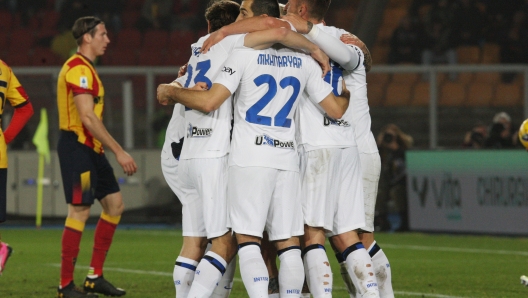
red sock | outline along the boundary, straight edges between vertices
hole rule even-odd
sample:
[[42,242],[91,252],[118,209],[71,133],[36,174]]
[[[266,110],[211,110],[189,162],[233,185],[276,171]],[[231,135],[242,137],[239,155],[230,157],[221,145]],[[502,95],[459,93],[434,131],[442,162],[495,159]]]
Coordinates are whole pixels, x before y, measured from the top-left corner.
[[103,212],[99,220],[95,231],[95,235],[93,251],[92,258],[90,266],[89,275],[94,275],[101,276],[103,273],[103,266],[108,251],[112,243],[113,237],[114,234],[120,219],[120,216],[109,216]]
[[77,220],[71,218],[67,218],[62,238],[61,266],[61,273],[60,286],[63,287],[67,286],[73,280],[73,276],[75,264],[79,252],[79,248],[82,235],[84,228],[84,223]]

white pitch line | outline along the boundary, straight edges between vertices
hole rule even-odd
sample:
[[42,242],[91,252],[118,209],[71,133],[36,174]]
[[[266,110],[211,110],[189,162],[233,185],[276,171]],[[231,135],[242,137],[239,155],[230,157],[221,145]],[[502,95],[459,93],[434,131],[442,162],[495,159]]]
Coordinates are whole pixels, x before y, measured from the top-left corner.
[[[138,270],[120,268],[104,267],[105,272],[106,271],[113,271],[126,273],[130,273],[148,275],[173,276],[172,275],[174,274],[167,272],[154,271]],[[87,266],[80,266],[76,265],[75,268],[84,269],[88,269],[91,267]],[[54,263],[56,264],[48,264],[51,266],[60,268],[60,266],[62,265]]]
[[[137,270],[121,268],[105,267],[104,270],[107,271],[112,271],[126,273],[140,274],[147,275],[170,276],[174,275],[170,272],[151,271],[143,270]],[[411,296],[431,297],[438,298],[467,298],[469,297],[447,296],[449,295],[434,294],[413,292],[395,291],[395,294]],[[81,266],[77,265],[76,268],[81,269],[89,269],[89,266]],[[346,291],[347,289],[344,287],[334,287],[334,289],[342,290]],[[56,264],[48,264],[51,266],[60,268],[60,264],[54,263]],[[234,281],[241,282],[243,281],[239,278],[234,278]]]
[[441,247],[424,246],[410,245],[395,245],[391,244],[381,243],[381,248],[404,249],[414,250],[435,251],[455,252],[470,253],[497,254],[506,255],[513,255],[528,256],[528,251],[515,251],[501,250],[479,249],[463,248]]

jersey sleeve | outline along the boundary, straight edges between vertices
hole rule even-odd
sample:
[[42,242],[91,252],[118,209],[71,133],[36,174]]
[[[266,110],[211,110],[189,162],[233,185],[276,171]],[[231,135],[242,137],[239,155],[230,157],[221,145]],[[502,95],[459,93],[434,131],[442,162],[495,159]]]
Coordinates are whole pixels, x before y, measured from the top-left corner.
[[6,96],[10,103],[14,108],[17,108],[23,106],[28,103],[29,99],[29,98],[24,89],[10,68],[11,73],[10,80]]
[[[322,50],[334,61],[341,65],[345,69],[349,71],[353,71],[358,68],[362,60],[362,51],[354,45],[346,45],[337,38],[329,34],[315,25],[307,35],[308,39],[318,46]],[[359,49],[359,51],[355,50]]]
[[94,79],[93,75],[91,71],[87,66],[81,64],[73,67],[67,71],[65,78],[66,78],[66,82],[68,86],[72,91],[74,96],[81,94],[93,94]]
[[322,78],[322,71],[318,64],[311,58],[306,59],[308,63],[306,63],[308,70],[308,78],[307,83],[305,88],[308,94],[310,99],[316,104],[318,104],[330,94],[333,90],[332,86],[328,83]]
[[233,94],[237,89],[241,80],[244,69],[244,65],[243,61],[248,61],[243,57],[243,51],[234,50],[232,54],[226,61],[220,72],[217,77],[214,83],[223,85]]

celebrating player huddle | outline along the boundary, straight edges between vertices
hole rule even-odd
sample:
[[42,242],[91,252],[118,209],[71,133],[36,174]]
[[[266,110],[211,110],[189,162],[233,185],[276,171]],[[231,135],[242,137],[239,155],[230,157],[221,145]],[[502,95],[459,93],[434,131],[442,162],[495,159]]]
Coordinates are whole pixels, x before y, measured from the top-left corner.
[[[163,104],[175,104],[162,155],[162,167],[165,178],[182,203],[184,243],[173,270],[177,297],[228,297],[231,286],[237,252],[243,282],[250,297],[268,297],[269,275],[261,251],[262,233],[267,232],[280,260],[279,292],[272,297],[310,297],[302,291],[305,280],[313,297],[331,297],[333,279],[324,245],[328,236],[341,264],[351,297],[393,297],[388,260],[373,238],[373,216],[379,170],[379,155],[371,132],[366,91],[366,70],[364,64],[369,64],[368,51],[361,42],[343,30],[323,25],[323,18],[330,4],[329,0],[290,0],[286,6],[287,16],[281,21],[278,1],[274,0],[244,0],[238,12],[238,4],[231,1],[216,1],[206,12],[210,35],[202,37],[192,47],[192,53],[185,74],[170,84],[163,84],[158,87],[158,100]],[[206,249],[208,239],[213,244]]]

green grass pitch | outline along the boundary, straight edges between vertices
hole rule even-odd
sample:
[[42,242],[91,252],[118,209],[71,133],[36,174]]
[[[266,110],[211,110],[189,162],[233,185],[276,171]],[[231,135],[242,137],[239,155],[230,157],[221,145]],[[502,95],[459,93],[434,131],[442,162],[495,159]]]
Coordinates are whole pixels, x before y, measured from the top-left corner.
[[[433,235],[417,233],[398,233],[394,234],[378,233],[376,239],[388,256],[391,263],[394,289],[397,297],[437,297],[442,298],[479,297],[528,297],[528,288],[520,285],[519,276],[528,274],[528,238],[520,238],[473,236]],[[105,264],[105,277],[114,284],[127,290],[127,297],[175,297],[172,274],[175,259],[181,247],[181,230],[161,229],[124,228],[120,227],[115,234],[114,242]],[[2,240],[8,243],[14,248],[14,252],[7,265],[4,275],[0,277],[0,297],[40,297],[55,297],[59,276],[61,229],[22,229],[10,228],[1,230]],[[89,265],[93,240],[93,229],[87,228],[83,236],[74,279],[78,285],[82,283]],[[327,246],[334,273],[334,297],[348,297],[339,273],[339,269],[330,248]],[[238,271],[231,297],[247,297]]]

